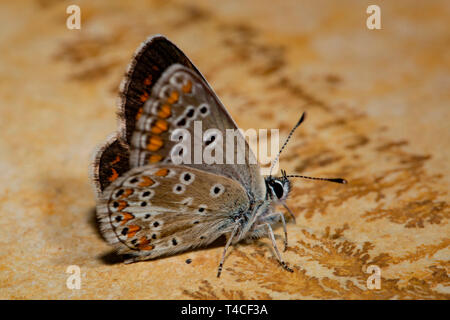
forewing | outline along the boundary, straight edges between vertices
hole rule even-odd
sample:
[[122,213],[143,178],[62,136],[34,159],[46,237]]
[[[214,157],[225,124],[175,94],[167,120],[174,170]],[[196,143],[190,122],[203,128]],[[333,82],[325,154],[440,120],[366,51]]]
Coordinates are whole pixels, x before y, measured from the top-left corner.
[[154,164],[133,169],[113,182],[103,193],[98,202],[97,209],[101,230],[107,241],[118,249],[119,253],[137,256],[142,260],[183,251],[195,247],[209,244],[221,235],[230,231],[237,215],[248,210],[249,202],[246,192],[239,183],[228,178],[185,166]]
[[148,38],[135,52],[131,62],[128,67],[125,77],[122,82],[120,88],[119,119],[121,127],[121,138],[129,145],[134,131],[136,122],[142,110],[143,105],[148,98],[154,86],[163,73],[173,64],[180,64],[198,73],[198,71],[188,58],[176,46],[163,36],[157,35]]
[[[207,83],[199,73],[176,63],[168,68],[161,76],[148,96],[143,108],[139,115],[131,141],[130,150],[130,167],[138,167],[153,163],[170,163],[175,155],[184,156],[178,140],[183,134],[180,129],[186,129],[190,133],[191,143],[189,162],[183,161],[184,165],[229,177],[240,182],[253,199],[263,199],[265,195],[264,182],[254,155],[231,117]],[[203,150],[215,148],[217,143],[223,154],[218,162],[206,164],[202,154]],[[231,129],[233,134],[230,140],[226,133],[226,129]],[[199,141],[201,149],[196,149]],[[231,142],[231,148],[227,143]]]
[[91,173],[93,180],[97,197],[108,185],[118,177],[130,169],[129,158],[129,146],[136,123],[144,103],[156,82],[167,68],[171,65],[177,63],[196,71],[195,67],[190,61],[179,49],[163,36],[157,35],[148,38],[136,51],[127,69],[126,75],[120,85],[119,108],[119,130],[99,147],[97,149],[94,155],[94,160],[91,167]]

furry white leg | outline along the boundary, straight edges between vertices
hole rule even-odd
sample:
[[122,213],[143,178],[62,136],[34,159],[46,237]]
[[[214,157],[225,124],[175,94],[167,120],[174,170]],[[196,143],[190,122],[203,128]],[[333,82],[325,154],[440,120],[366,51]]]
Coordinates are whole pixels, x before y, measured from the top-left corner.
[[[284,248],[283,252],[285,252],[287,248],[288,244],[288,238],[286,224],[285,219],[283,213],[279,212],[275,212],[265,217],[263,221],[271,220],[273,218],[280,218],[281,221],[283,226],[284,236]],[[263,226],[264,228],[264,225]]]
[[263,224],[267,227],[268,231],[270,237],[276,254],[280,264],[281,264],[284,269],[290,272],[293,272],[293,269],[289,268],[282,258],[277,247],[273,231],[269,223],[267,223]]
[[240,221],[238,220],[235,227],[232,232],[224,248],[223,254],[221,260],[219,264],[217,276],[219,278],[222,271],[223,265],[228,247],[230,246],[235,235],[239,227],[239,223]]
[[294,221],[294,224],[296,224],[296,219],[293,213],[288,206],[284,203],[282,203],[282,204],[289,213],[291,217]]

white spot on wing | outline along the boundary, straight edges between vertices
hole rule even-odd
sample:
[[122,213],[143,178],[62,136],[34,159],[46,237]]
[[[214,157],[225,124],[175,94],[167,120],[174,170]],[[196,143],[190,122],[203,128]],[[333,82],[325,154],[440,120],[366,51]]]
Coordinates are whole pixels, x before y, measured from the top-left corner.
[[225,192],[225,188],[222,184],[218,183],[214,185],[213,185],[210,190],[210,196],[214,198],[216,198],[223,194],[224,190]]
[[187,185],[191,184],[195,179],[195,175],[193,173],[189,172],[183,172],[180,176],[180,182]]
[[193,200],[193,198],[191,197],[187,197],[189,198],[186,198],[180,202],[183,206],[184,205],[188,206],[192,204]]
[[182,184],[175,184],[173,188],[173,192],[176,194],[183,194],[185,192],[186,188],[186,186]]
[[210,108],[208,104],[204,103],[205,104],[201,104],[198,108],[198,114],[200,114],[200,116],[204,117],[208,116],[210,112]]
[[170,95],[171,89],[169,85],[166,85],[162,87],[159,93],[159,97],[162,99],[166,99],[170,97]]
[[207,207],[207,205],[202,204],[200,205],[199,206],[197,212],[201,214],[205,214]]

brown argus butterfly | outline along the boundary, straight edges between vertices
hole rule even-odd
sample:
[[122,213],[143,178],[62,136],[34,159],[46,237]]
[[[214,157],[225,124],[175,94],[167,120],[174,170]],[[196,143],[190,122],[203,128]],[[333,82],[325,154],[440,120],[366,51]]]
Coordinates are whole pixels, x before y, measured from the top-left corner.
[[[284,246],[287,247],[287,234],[283,213],[273,211],[276,204],[283,204],[290,214],[295,217],[285,204],[290,188],[289,177],[310,177],[288,175],[283,171],[282,177],[262,176],[259,165],[251,160],[254,156],[235,123],[204,78],[187,57],[173,44],[162,36],[152,36],[138,48],[120,88],[119,130],[98,148],[92,168],[97,201],[97,214],[101,231],[108,243],[114,246],[119,253],[130,257],[124,262],[129,263],[173,254],[209,244],[222,235],[228,238],[219,267],[217,276],[220,276],[226,252],[229,246],[247,238],[254,238],[266,235],[270,237],[278,259],[283,268],[292,272],[283,260],[277,247],[271,225],[275,222],[281,222],[284,229]],[[187,133],[204,147],[218,146],[220,134],[230,129],[237,132],[234,137],[241,142],[232,151],[233,157],[243,159],[242,163],[206,163],[193,160],[197,154],[179,146],[180,137]],[[199,137],[193,130],[199,120],[204,131],[219,133]],[[304,113],[279,152],[276,160],[294,131],[304,119]],[[186,156],[184,163],[174,163],[174,156]],[[309,178],[344,183],[343,179]]]

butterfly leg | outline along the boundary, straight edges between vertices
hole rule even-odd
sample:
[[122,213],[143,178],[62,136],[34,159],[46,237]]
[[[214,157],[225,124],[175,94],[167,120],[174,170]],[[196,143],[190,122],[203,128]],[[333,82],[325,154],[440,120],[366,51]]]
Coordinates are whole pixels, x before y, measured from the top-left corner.
[[230,246],[235,235],[239,227],[239,224],[240,220],[238,220],[235,227],[232,232],[224,248],[223,254],[221,260],[219,264],[217,276],[219,278],[222,271],[223,265],[228,247]]
[[272,229],[269,223],[265,223],[266,228],[267,226],[268,232],[270,237],[276,254],[280,264],[281,264],[284,269],[290,272],[293,272],[293,269],[289,268],[285,262],[282,258],[277,247],[274,234]]
[[288,212],[293,220],[294,222],[294,224],[296,224],[296,220],[295,216],[288,206],[284,203],[282,203],[282,204]]
[[283,252],[285,252],[287,250],[288,242],[288,238],[286,224],[285,219],[283,213],[279,212],[275,212],[277,213],[273,213],[265,217],[263,221],[271,220],[275,218],[280,218],[281,222],[283,226],[284,236],[284,248]]

